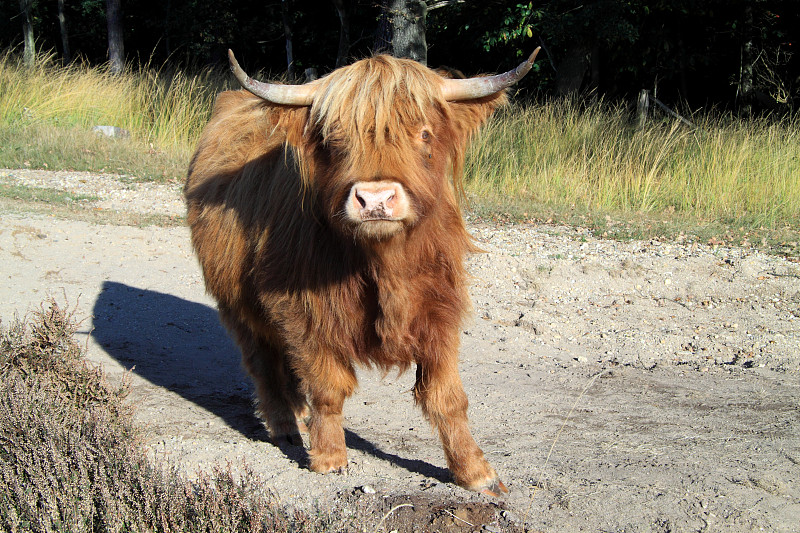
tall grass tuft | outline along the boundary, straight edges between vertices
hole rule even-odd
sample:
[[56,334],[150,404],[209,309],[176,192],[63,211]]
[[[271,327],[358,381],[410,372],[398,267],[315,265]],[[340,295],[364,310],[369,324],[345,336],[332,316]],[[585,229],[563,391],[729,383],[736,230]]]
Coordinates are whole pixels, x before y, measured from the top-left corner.
[[558,209],[573,207],[588,212],[601,212],[618,214],[674,212],[704,220],[758,227],[800,224],[800,119],[744,118],[706,115],[694,118],[699,128],[691,130],[679,122],[652,122],[641,130],[632,126],[628,110],[600,102],[581,108],[566,99],[533,106],[512,107],[501,113],[475,142],[466,165],[467,193],[478,198],[546,206]]
[[26,68],[10,50],[0,55],[0,126],[76,128],[86,131],[97,125],[116,126],[125,130],[135,139],[149,145],[155,150],[166,150],[180,155],[187,160],[202,129],[208,119],[216,93],[225,88],[225,78],[211,70],[207,69],[193,75],[145,65],[139,68],[130,68],[118,75],[114,75],[105,67],[95,67],[78,62],[63,67],[52,54],[39,54],[32,68]]

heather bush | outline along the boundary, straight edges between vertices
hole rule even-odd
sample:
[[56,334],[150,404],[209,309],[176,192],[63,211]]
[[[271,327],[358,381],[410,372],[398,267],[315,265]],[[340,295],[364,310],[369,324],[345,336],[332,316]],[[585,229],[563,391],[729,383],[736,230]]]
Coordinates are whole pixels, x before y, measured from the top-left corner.
[[216,531],[223,532],[324,531],[344,526],[323,513],[313,517],[281,507],[255,474],[245,466],[236,472],[220,466],[210,473],[201,473],[198,480],[191,483],[167,465],[153,463],[147,456],[129,409],[123,401],[128,390],[125,384],[111,385],[100,371],[83,360],[83,351],[75,338],[76,324],[71,314],[51,300],[27,322],[18,321],[0,334],[0,531],[82,531],[105,532],[140,531]]

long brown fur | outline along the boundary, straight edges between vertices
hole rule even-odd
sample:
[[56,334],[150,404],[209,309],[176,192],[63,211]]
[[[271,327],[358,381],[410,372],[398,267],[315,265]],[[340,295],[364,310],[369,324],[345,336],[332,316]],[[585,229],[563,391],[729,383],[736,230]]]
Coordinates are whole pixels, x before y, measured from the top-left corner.
[[[221,317],[241,348],[244,364],[256,383],[262,412],[274,437],[299,442],[297,418],[310,414],[311,469],[322,472],[344,468],[347,459],[341,422],[342,403],[356,388],[355,364],[373,365],[385,370],[417,364],[415,399],[440,434],[450,468],[457,483],[477,491],[496,481],[496,475],[469,434],[466,415],[467,401],[457,370],[460,325],[470,308],[463,259],[474,248],[460,213],[459,194],[464,153],[470,136],[506,98],[503,92],[478,100],[454,103],[442,100],[439,75],[412,61],[379,56],[340,69],[315,82],[319,87],[311,107],[285,107],[268,103],[244,91],[221,93],[191,163],[185,188],[192,239],[210,292],[217,300]],[[387,179],[400,183],[410,195],[413,215],[400,232],[384,239],[371,239],[345,220],[342,209],[353,183]]]

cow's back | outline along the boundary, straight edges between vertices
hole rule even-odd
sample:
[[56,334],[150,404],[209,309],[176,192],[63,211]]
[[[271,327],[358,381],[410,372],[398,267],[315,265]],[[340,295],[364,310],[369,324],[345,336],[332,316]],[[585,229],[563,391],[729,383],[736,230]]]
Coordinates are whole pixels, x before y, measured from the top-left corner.
[[259,234],[263,232],[270,203],[282,203],[275,196],[275,191],[282,191],[285,196],[287,184],[297,183],[297,176],[289,176],[293,171],[285,156],[285,137],[276,127],[279,116],[261,100],[244,91],[229,91],[219,95],[211,118],[203,133],[190,165],[184,192],[187,202],[187,217],[192,236],[192,241],[204,274],[208,291],[225,307],[239,307],[253,299],[252,287],[247,287],[248,271],[252,270],[253,249]]

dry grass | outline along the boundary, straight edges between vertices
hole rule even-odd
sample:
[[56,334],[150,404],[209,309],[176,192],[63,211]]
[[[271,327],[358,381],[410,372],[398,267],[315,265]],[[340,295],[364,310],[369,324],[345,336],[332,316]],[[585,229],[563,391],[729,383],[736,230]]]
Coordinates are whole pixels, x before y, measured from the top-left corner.
[[[466,163],[466,192],[474,209],[482,215],[586,225],[612,238],[695,235],[703,241],[749,244],[792,256],[800,256],[800,119],[741,118],[720,114],[691,116],[699,128],[692,130],[675,121],[653,121],[643,129],[633,128],[628,110],[602,102],[584,105],[562,100],[527,106],[514,105],[499,114],[476,141]],[[132,175],[139,179],[182,180],[197,138],[207,120],[216,94],[231,85],[228,74],[205,71],[195,75],[143,67],[114,77],[103,68],[77,64],[62,68],[50,55],[39,56],[34,69],[24,69],[14,55],[0,54],[0,166],[103,171]],[[131,133],[127,139],[106,139],[89,130],[97,124],[120,126]]]
[[632,128],[627,110],[599,103],[582,108],[563,100],[530,107],[512,108],[491,123],[471,151],[467,167],[467,191],[476,197],[549,207],[556,210],[568,208],[597,213],[615,213],[618,219],[632,215],[672,212],[678,217],[690,216],[697,221],[715,221],[736,226],[777,228],[785,224],[800,226],[800,120],[776,120],[767,118],[743,120],[722,116],[694,117],[700,128],[692,131],[678,122],[652,122],[643,129]]
[[[73,315],[51,300],[26,322],[17,321],[8,328],[0,330],[0,532],[217,532],[221,533],[354,532],[390,530],[409,531],[471,531],[476,528],[453,522],[449,508],[471,519],[474,524],[493,524],[493,530],[519,532],[521,527],[497,515],[497,505],[477,502],[433,501],[416,494],[410,503],[395,506],[397,500],[409,500],[402,496],[387,497],[362,495],[359,491],[341,494],[333,507],[305,513],[283,507],[265,484],[248,466],[220,466],[190,482],[167,464],[156,464],[147,458],[139,431],[132,423],[132,410],[124,403],[128,390],[126,384],[110,385],[100,370],[85,363],[83,350],[74,337],[77,327]],[[413,511],[387,518],[389,508],[407,507]]]
[[190,151],[207,119],[215,96],[222,88],[223,78],[208,69],[192,76],[179,71],[169,72],[146,65],[137,70],[126,70],[122,75],[113,75],[104,67],[93,67],[79,62],[62,67],[52,55],[39,55],[33,68],[25,68],[10,51],[0,56],[0,124],[48,124],[57,126],[90,128],[96,125],[113,125],[128,131],[138,139],[163,149]]
[[[0,165],[9,168],[34,168],[65,169],[134,174],[139,179],[182,179],[196,141],[209,116],[215,96],[226,87],[226,78],[211,70],[204,70],[195,75],[144,66],[136,70],[129,69],[120,75],[113,75],[104,67],[93,67],[79,62],[62,67],[53,55],[39,54],[33,68],[25,68],[11,51],[0,54]],[[129,133],[125,138],[106,138],[92,131],[92,127],[101,125],[116,126]]]
[[743,120],[729,116],[709,115],[691,117],[699,127],[693,131],[678,122],[650,122],[643,130],[633,127],[627,110],[599,103],[584,108],[563,100],[527,107],[511,107],[496,117],[472,146],[466,166],[466,190],[477,216],[539,222],[551,222],[589,227],[600,235],[615,238],[664,238],[749,246],[792,257],[800,257],[800,119],[758,118]]

